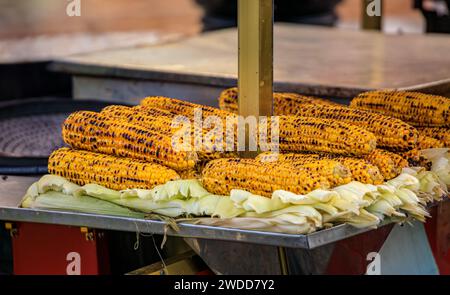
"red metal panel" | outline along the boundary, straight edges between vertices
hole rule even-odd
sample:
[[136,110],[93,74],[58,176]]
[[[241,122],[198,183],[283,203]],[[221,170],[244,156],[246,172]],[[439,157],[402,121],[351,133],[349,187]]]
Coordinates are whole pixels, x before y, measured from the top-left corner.
[[433,252],[434,257],[439,269],[441,275],[450,275],[450,202],[441,202],[438,207],[433,208],[431,212],[433,217],[426,222],[425,226],[429,242]]
[[354,237],[337,242],[335,246],[327,268],[326,274],[335,275],[361,275],[366,273],[367,265],[371,262],[367,260],[367,255],[372,252],[379,252],[390,233],[394,225],[387,225],[376,230],[361,234]]
[[14,274],[53,274],[57,275],[72,274],[92,275],[107,273],[109,268],[106,242],[103,233],[93,232],[92,240],[86,239],[86,235],[80,231],[80,227],[76,227],[31,223],[17,223],[17,235],[12,239],[13,249],[13,254]]

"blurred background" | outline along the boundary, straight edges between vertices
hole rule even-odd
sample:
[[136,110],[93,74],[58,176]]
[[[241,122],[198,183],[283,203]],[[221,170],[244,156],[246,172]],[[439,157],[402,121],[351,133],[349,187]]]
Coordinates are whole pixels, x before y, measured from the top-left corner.
[[[58,57],[87,52],[126,47],[153,45],[194,35],[205,31],[229,27],[236,25],[236,1],[230,0],[88,0],[0,0],[0,100],[28,97],[39,97],[47,95],[70,96],[71,86],[69,78],[46,70],[46,62]],[[275,20],[279,21],[314,25],[335,26],[343,29],[356,30],[361,29],[362,8],[362,0],[275,0]],[[427,31],[450,31],[450,18],[441,7],[447,7],[450,0],[397,0],[384,2],[383,13],[383,31],[390,34],[421,34]],[[80,16],[68,16],[66,7],[80,3]],[[435,20],[439,13],[439,21]]]
[[[67,17],[65,11],[69,1],[63,0],[0,0],[0,38],[15,38],[45,34],[55,34],[88,32],[93,33],[137,31],[146,31],[150,30],[160,33],[195,34],[201,30],[202,26],[201,19],[204,11],[199,3],[209,7],[217,6],[216,2],[223,2],[229,7],[233,6],[233,1],[203,0],[135,0],[131,1],[121,0],[81,0],[81,17]],[[414,9],[413,0],[397,0],[393,1],[385,1],[386,22],[384,29],[389,32],[414,32],[419,33],[424,31],[425,23],[420,11]],[[283,1],[292,6],[291,2],[300,2],[320,3],[339,3],[335,9],[340,19],[337,25],[347,28],[357,29],[359,25],[361,0],[345,0],[339,1],[317,0],[315,1]]]
[[[87,52],[126,47],[153,45],[194,35],[206,31],[234,26],[236,22],[236,0],[91,0],[0,0],[0,100],[34,96],[53,95],[65,96],[70,94],[70,81],[65,77],[45,70],[45,63],[58,57]],[[370,0],[275,0],[275,20],[279,21],[314,25],[333,26],[344,29],[357,30],[361,29],[362,3]],[[385,1],[383,7],[383,32],[391,34],[421,34],[427,32],[450,33],[450,18],[448,14],[449,0],[401,0]],[[80,3],[80,16],[68,16],[66,7]],[[24,79],[27,83],[27,87],[22,87]]]

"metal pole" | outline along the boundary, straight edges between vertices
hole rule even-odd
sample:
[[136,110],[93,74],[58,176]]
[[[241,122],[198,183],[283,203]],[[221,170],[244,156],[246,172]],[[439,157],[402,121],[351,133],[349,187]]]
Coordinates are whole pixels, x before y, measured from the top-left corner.
[[283,247],[278,247],[278,253],[280,265],[280,271],[282,275],[289,275],[289,267],[287,258],[286,253],[286,249]]
[[377,30],[381,32],[382,28],[383,0],[362,0],[362,28],[365,30]]
[[239,97],[239,114],[243,116],[272,116],[273,70],[273,0],[239,0],[238,13],[239,53],[239,73],[238,77]]

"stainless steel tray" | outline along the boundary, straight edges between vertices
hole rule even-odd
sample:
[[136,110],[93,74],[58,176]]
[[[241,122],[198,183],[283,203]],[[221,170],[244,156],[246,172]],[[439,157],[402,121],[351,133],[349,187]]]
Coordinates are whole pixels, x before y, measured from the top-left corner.
[[39,210],[7,207],[0,207],[0,220],[18,222],[31,222],[63,225],[82,226],[100,229],[157,234],[166,234],[170,236],[189,238],[209,239],[238,242],[294,248],[312,249],[360,234],[372,230],[370,229],[357,229],[348,225],[341,225],[314,233],[307,235],[297,235],[245,230],[180,223],[178,232],[171,229],[165,222],[152,220],[130,218],[70,212]]

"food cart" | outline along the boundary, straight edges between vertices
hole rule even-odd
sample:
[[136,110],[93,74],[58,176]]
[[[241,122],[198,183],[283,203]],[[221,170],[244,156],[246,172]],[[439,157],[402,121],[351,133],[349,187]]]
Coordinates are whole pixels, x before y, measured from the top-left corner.
[[[213,106],[217,105],[216,98],[223,89],[238,84],[241,97],[239,107],[241,115],[271,115],[272,103],[265,98],[274,91],[286,91],[329,98],[346,105],[352,97],[367,90],[391,88],[443,95],[450,95],[450,60],[447,55],[450,45],[448,38],[439,36],[389,36],[376,32],[358,32],[281,24],[273,26],[271,1],[240,1],[239,29],[229,29],[156,46],[103,51],[58,59],[51,66],[51,70],[71,74],[73,83],[73,96],[75,100],[98,99],[132,105],[144,96],[159,95],[182,98],[194,102]],[[37,178],[11,176],[2,181],[0,187],[0,219],[5,221],[17,249],[21,249],[19,245],[33,240],[20,240],[24,224],[47,224],[66,227],[60,232],[58,247],[66,249],[52,264],[56,269],[71,270],[63,267],[72,261],[65,253],[97,253],[92,258],[93,267],[80,273],[101,273],[102,257],[102,230],[111,230],[164,235],[183,238],[216,274],[359,274],[370,273],[371,262],[381,259],[381,270],[375,269],[374,273],[382,274],[399,273],[426,274],[450,273],[450,248],[448,244],[450,209],[448,202],[436,203],[429,207],[434,217],[426,224],[414,223],[413,227],[386,222],[376,229],[370,228],[360,229],[344,224],[306,235],[297,235],[209,226],[180,222],[176,230],[163,221],[80,213],[19,208],[24,192]],[[77,242],[70,242],[73,234],[83,237]],[[22,260],[17,266],[24,268],[27,262]],[[86,243],[96,243],[95,247],[86,248]],[[72,250],[60,243],[71,244]],[[37,267],[36,273],[46,269]]]

